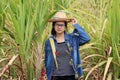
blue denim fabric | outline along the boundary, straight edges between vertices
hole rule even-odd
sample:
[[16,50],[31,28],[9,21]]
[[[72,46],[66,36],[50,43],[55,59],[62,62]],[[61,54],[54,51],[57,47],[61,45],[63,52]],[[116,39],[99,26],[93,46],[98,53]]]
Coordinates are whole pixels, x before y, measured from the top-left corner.
[[[65,33],[65,41],[68,45],[68,49],[69,49],[72,55],[73,63],[73,68],[76,74],[77,72],[78,76],[82,76],[83,74],[82,67],[78,67],[79,64],[80,66],[81,62],[79,48],[80,46],[90,41],[90,37],[89,36],[82,27],[78,24],[74,24],[75,29],[74,30],[71,34],[69,34]],[[48,80],[52,80],[51,79],[53,73],[53,69],[55,68],[54,58],[52,52],[51,46],[50,43],[49,38],[48,38],[45,43],[45,49],[44,47],[45,51],[45,63],[46,71],[48,79]],[[49,37],[52,38],[53,38],[56,45],[57,42],[56,39],[56,36],[54,35]]]

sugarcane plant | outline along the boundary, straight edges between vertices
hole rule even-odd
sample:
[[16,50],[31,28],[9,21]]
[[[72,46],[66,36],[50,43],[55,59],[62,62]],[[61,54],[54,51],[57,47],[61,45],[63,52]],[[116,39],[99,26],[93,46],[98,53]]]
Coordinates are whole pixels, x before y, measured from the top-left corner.
[[[52,12],[49,10],[50,4],[49,2],[53,0],[32,0],[7,0],[5,1],[2,0],[0,3],[3,5],[1,10],[3,10],[0,16],[3,22],[4,17],[2,14],[4,14],[6,18],[5,19],[5,23],[4,27],[1,23],[1,27],[2,26],[4,31],[8,34],[5,35],[9,36],[10,45],[9,48],[10,48],[9,55],[11,55],[12,56],[8,59],[12,59],[10,61],[10,63],[6,64],[6,67],[2,68],[1,73],[0,75],[1,79],[16,79],[29,80],[38,79],[40,76],[40,72],[42,64],[43,58],[41,54],[43,54],[42,48],[44,41],[44,36],[42,35],[45,27],[46,27],[47,21],[55,12],[55,11]],[[9,75],[3,73],[7,73],[6,72],[7,69],[9,71]],[[4,53],[5,51],[5,49],[1,49],[3,50]],[[5,42],[4,40],[3,43]],[[4,45],[6,44],[1,44]],[[11,58],[12,57],[13,55],[13,58]],[[3,1],[3,3],[1,2]],[[51,14],[48,14],[49,13]]]
[[108,15],[109,25],[108,27],[110,27],[110,29],[108,29],[108,33],[110,37],[111,43],[112,44],[110,44],[113,50],[112,51],[111,55],[113,58],[113,63],[112,67],[113,71],[113,79],[117,80],[120,79],[120,68],[119,70],[120,64],[120,35],[119,31],[120,29],[120,25],[119,20],[120,22],[120,13],[119,15],[120,11],[120,4],[119,6],[120,2],[119,0],[115,0],[117,1],[112,1],[114,2],[110,3]]
[[[83,79],[86,80],[119,80],[120,78],[120,69],[119,71],[120,63],[120,32],[119,34],[120,26],[120,17],[119,13],[120,13],[119,7],[120,1],[118,0],[66,0],[0,0],[0,79],[8,79],[29,80],[38,80],[43,78],[39,78],[42,76],[41,71],[44,67],[44,45],[45,41],[50,34],[51,28],[52,28],[51,24],[47,24],[47,20],[51,18],[57,11],[63,11],[67,13],[68,17],[72,17],[77,18],[79,24],[87,31],[91,38],[91,41],[87,44],[83,46],[80,48],[83,65],[84,76]],[[68,26],[68,32],[72,32],[74,28],[69,25]]]

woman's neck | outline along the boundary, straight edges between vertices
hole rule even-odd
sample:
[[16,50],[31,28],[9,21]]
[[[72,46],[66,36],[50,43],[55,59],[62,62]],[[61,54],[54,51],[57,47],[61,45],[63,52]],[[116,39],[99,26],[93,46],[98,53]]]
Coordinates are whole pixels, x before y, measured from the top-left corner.
[[61,34],[57,34],[56,36],[56,39],[58,43],[63,42],[65,41],[64,34],[65,33]]

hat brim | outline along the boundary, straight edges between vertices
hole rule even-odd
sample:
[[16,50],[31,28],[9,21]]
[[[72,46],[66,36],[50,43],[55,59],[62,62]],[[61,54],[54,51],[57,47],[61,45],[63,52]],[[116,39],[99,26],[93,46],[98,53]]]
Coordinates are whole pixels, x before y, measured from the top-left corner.
[[48,22],[71,22],[72,20],[72,19],[60,18],[58,19],[49,19]]

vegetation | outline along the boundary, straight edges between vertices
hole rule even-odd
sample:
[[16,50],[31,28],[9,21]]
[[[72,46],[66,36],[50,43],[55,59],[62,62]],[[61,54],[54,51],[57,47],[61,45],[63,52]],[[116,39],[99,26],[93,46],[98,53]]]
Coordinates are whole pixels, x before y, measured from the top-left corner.
[[[0,79],[3,80],[9,79],[18,80],[39,80],[39,79],[41,75],[41,70],[44,66],[43,62],[44,58],[44,43],[46,39],[50,34],[51,27],[51,24],[47,23],[47,20],[51,18],[57,11],[63,11],[67,13],[68,17],[76,17],[81,26],[82,25],[89,34],[91,38],[91,42],[85,45],[80,47],[82,61],[83,63],[84,76],[84,80],[119,80],[120,78],[120,68],[119,70],[120,64],[120,32],[119,34],[120,26],[120,1],[118,0],[0,0]],[[70,32],[74,29],[73,28],[71,24],[69,24],[68,31],[69,32]]]

